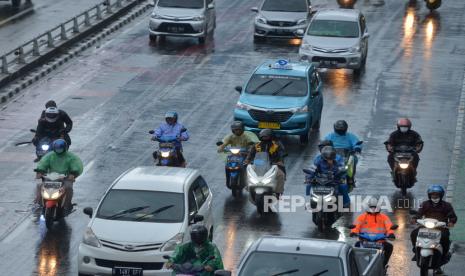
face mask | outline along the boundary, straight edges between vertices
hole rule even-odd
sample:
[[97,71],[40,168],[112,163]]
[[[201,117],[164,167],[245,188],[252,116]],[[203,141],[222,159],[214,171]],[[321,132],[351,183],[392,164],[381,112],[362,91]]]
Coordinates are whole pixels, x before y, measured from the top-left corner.
[[408,131],[408,127],[400,127],[400,131],[403,133],[406,133]]
[[431,201],[436,204],[440,202],[440,198],[431,198]]

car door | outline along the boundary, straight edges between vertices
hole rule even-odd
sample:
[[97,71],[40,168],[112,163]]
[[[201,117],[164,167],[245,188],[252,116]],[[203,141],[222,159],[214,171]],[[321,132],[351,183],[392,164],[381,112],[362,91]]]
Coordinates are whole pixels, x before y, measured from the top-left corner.
[[198,214],[203,216],[205,218],[202,222],[209,230],[212,226],[211,203],[211,193],[205,180],[200,176],[193,182],[192,187],[193,193],[196,203]]
[[211,31],[213,31],[215,26],[216,17],[215,10],[215,4],[214,0],[206,0],[206,17],[208,29],[206,30]]
[[367,55],[368,47],[368,31],[367,29],[365,17],[362,15],[361,14],[359,18],[359,22],[361,33],[361,38],[362,54],[363,52],[365,57]]
[[312,115],[313,125],[317,120],[321,119],[321,115],[322,107],[323,103],[321,90],[322,86],[321,84],[321,80],[318,73],[315,69],[311,69],[310,71],[309,69],[310,91],[310,103],[309,110],[312,110]]

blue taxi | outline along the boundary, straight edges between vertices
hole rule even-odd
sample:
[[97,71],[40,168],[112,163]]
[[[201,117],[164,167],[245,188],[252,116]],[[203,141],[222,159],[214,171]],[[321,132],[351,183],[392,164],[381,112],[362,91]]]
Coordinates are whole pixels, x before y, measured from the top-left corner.
[[281,135],[300,135],[300,143],[307,143],[312,129],[319,129],[323,104],[322,83],[319,75],[312,63],[291,62],[286,60],[279,60],[275,61],[268,61],[257,67],[246,83],[245,87],[237,86],[235,89],[241,94],[234,110],[234,119],[243,122],[248,130],[257,132],[265,128],[273,129],[276,134]]

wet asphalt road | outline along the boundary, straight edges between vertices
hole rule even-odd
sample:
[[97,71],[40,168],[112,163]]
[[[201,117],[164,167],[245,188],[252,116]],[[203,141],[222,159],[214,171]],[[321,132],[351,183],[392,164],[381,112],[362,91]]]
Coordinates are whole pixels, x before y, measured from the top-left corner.
[[[244,249],[261,235],[267,234],[347,240],[347,231],[342,227],[354,219],[350,214],[341,218],[332,231],[322,234],[317,232],[308,213],[301,209],[294,213],[282,213],[259,217],[245,196],[235,201],[224,186],[223,165],[215,151],[215,142],[228,133],[234,105],[238,97],[233,86],[241,85],[258,64],[267,58],[297,57],[298,41],[285,41],[254,45],[252,41],[252,14],[249,9],[258,1],[230,0],[217,0],[217,30],[204,47],[192,39],[171,38],[152,44],[148,43],[147,18],[134,23],[110,38],[99,47],[86,52],[3,107],[0,113],[0,149],[0,271],[6,275],[77,275],[77,248],[89,218],[80,211],[87,206],[96,206],[101,196],[113,180],[130,166],[151,165],[151,153],[155,146],[146,133],[163,119],[164,111],[175,108],[180,114],[180,119],[190,130],[191,140],[184,144],[189,167],[198,168],[206,178],[214,194],[215,241],[220,247],[226,268],[233,269]],[[458,105],[465,63],[465,32],[464,1],[448,0],[437,13],[429,14],[422,1],[410,6],[405,1],[393,0],[380,5],[380,1],[360,1],[356,6],[366,14],[370,34],[367,70],[358,80],[347,70],[322,71],[325,101],[321,131],[314,134],[308,146],[299,146],[297,137],[285,138],[284,142],[288,151],[286,195],[304,195],[302,168],[308,165],[314,156],[317,141],[330,130],[335,120],[345,118],[350,123],[350,131],[358,134],[366,143],[358,169],[358,188],[353,191],[353,195],[387,195],[395,205],[400,196],[391,182],[383,142],[394,128],[397,117],[409,116],[425,141],[419,168],[418,181],[408,198],[423,200],[426,187],[432,183],[447,183]],[[47,232],[30,212],[33,189],[32,160],[34,156],[32,146],[14,147],[13,143],[30,139],[29,128],[33,127],[44,102],[51,98],[56,99],[60,107],[68,112],[76,122],[71,135],[73,142],[71,149],[82,157],[86,164],[85,173],[75,185],[75,202],[79,203],[78,210],[67,218],[62,230]],[[410,261],[409,231],[414,228],[408,224],[407,210],[399,208],[389,215],[399,225],[390,271],[390,275],[413,275],[419,273]],[[323,1],[313,1],[316,7],[336,7],[335,3]]]

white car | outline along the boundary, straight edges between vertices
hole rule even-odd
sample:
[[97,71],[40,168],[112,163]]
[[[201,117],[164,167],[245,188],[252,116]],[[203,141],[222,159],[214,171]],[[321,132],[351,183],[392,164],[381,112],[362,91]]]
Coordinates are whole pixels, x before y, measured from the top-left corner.
[[176,245],[190,240],[190,226],[196,223],[204,224],[210,230],[209,235],[212,240],[213,228],[211,208],[212,200],[212,194],[206,182],[197,170],[191,169],[167,167],[137,167],[124,173],[114,181],[101,200],[95,212],[88,206],[83,212],[91,217],[82,241],[79,246],[78,267],[79,275],[171,275],[171,270],[165,269],[163,255],[172,255]]

